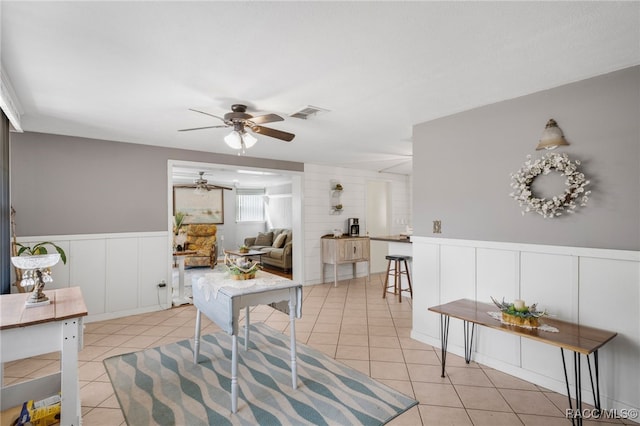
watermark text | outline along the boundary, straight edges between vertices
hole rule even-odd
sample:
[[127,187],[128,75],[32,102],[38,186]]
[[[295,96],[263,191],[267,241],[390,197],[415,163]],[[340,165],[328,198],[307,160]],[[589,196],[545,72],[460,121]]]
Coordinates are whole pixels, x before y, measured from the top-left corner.
[[571,419],[581,418],[586,419],[629,419],[634,420],[639,417],[639,413],[637,409],[599,409],[592,408],[590,409],[565,409],[565,417]]

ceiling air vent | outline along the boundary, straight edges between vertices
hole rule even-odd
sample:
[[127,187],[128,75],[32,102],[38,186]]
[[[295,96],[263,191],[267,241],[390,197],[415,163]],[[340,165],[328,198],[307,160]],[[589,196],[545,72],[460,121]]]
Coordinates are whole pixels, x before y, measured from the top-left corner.
[[303,107],[297,111],[296,111],[288,115],[291,117],[302,119],[308,119],[309,117],[329,112],[329,110],[322,108],[309,105]]

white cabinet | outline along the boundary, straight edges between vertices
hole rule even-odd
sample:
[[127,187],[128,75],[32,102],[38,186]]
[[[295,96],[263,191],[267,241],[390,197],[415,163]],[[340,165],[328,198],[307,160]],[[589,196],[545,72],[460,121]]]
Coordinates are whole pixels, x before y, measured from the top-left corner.
[[368,237],[342,237],[338,238],[326,236],[321,238],[322,244],[321,260],[322,278],[322,282],[325,282],[325,273],[324,275],[325,264],[330,264],[334,266],[334,285],[337,286],[337,273],[338,265],[343,264],[353,264],[353,277],[356,278],[356,264],[359,262],[367,262],[367,280],[370,275],[370,241]]

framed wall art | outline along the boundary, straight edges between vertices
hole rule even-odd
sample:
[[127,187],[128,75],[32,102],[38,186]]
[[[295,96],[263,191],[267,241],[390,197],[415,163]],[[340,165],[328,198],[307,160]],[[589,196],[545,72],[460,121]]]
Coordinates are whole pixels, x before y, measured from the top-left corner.
[[191,185],[187,186],[173,186],[173,213],[180,212],[184,213],[184,224],[194,223],[213,224],[224,224],[223,188],[212,188],[201,194],[195,192],[195,186]]

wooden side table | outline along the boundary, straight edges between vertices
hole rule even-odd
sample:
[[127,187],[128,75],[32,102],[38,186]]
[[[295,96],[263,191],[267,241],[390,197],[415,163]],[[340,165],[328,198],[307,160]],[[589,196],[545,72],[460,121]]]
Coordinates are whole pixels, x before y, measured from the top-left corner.
[[30,399],[39,400],[61,392],[61,424],[77,426],[81,424],[81,407],[79,393],[78,370],[78,353],[83,344],[83,317],[87,315],[87,309],[79,287],[68,288],[44,291],[51,301],[49,305],[26,308],[25,302],[29,294],[25,293],[4,295],[0,296],[0,365],[15,360],[57,351],[61,351],[60,372],[28,381],[4,387],[2,369],[0,367],[0,384],[1,390],[0,411],[19,405]]

